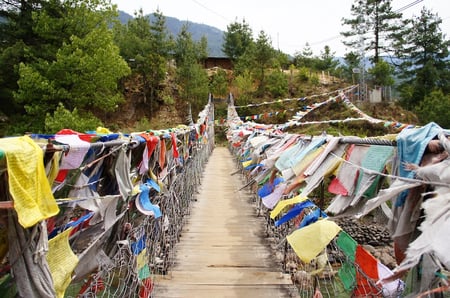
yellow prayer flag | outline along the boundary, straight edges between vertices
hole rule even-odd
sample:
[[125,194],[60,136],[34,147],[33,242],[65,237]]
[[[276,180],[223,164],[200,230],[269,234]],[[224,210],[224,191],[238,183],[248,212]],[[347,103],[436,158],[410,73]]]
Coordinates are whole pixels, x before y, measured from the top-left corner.
[[146,248],[145,248],[137,255],[136,260],[136,265],[137,265],[136,269],[138,270],[142,268],[147,264],[148,264],[148,258]]
[[47,260],[52,277],[56,293],[58,298],[64,297],[65,290],[71,282],[72,277],[72,273],[76,267],[79,261],[77,256],[73,252],[69,244],[68,238],[72,228],[70,228],[54,237],[53,239],[49,240],[49,250],[47,256]]
[[112,134],[112,133],[108,128],[102,127],[97,127],[96,132],[98,134]]
[[0,150],[5,152],[7,163],[9,190],[14,202],[14,207],[18,215],[18,222],[25,228],[33,226],[40,221],[58,214],[59,210],[56,201],[53,196],[49,182],[47,178],[43,162],[43,151],[30,137],[26,136],[16,137],[0,139]]
[[287,240],[297,255],[303,262],[308,263],[319,255],[319,254],[338,233],[341,229],[335,222],[323,219],[297,230],[287,236]]
[[308,167],[325,149],[325,145],[324,145],[320,147],[319,147],[312,151],[308,153],[305,157],[292,167],[292,169],[297,177],[303,173]]
[[49,182],[49,183],[51,186],[54,182],[58,174],[59,170],[59,165],[61,160],[62,152],[54,152],[53,156],[51,160],[48,164],[48,166],[46,170],[47,174],[47,178]]
[[249,161],[242,162],[243,169],[244,168],[245,168],[250,165],[252,164],[252,160],[247,160]]
[[271,212],[270,215],[271,219],[273,219],[286,207],[290,205],[296,204],[304,201],[307,200],[307,197],[302,197],[299,195],[289,199],[279,201],[275,207]]

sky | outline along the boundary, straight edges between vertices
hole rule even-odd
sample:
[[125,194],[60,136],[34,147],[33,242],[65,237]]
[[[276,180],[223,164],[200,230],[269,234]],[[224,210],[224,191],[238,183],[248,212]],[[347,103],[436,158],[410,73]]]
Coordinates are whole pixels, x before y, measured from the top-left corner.
[[[255,38],[262,29],[271,39],[273,47],[291,55],[301,51],[307,42],[313,51],[314,55],[319,55],[327,44],[336,56],[342,56],[350,50],[343,45],[340,33],[349,29],[342,26],[342,18],[351,18],[351,6],[354,0],[228,0],[221,1],[214,0],[111,0],[119,9],[132,15],[141,8],[146,15],[152,13],[159,9],[164,16],[174,17],[183,21],[189,21],[209,25],[227,32],[227,26],[236,21],[240,23],[244,20],[251,28]],[[424,6],[438,14],[443,21],[441,27],[447,38],[450,38],[450,0],[391,0],[393,11],[412,5],[402,11],[404,17],[418,16]]]

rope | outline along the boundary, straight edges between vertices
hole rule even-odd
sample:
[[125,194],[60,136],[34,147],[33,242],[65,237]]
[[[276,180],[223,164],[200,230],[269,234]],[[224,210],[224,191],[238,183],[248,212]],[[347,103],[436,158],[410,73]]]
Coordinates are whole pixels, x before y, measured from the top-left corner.
[[357,87],[359,85],[355,85],[342,89],[334,90],[334,91],[313,95],[301,98],[297,98],[291,99],[293,98],[281,99],[277,100],[268,102],[258,103],[245,105],[239,106],[233,106],[233,108],[238,109],[236,108],[255,107],[279,103],[290,101],[305,101],[306,99],[310,99],[312,98],[326,96],[339,92],[348,92],[353,89]]
[[340,159],[344,162],[349,164],[360,169],[369,174],[374,175],[378,175],[386,177],[393,179],[396,179],[401,180],[406,182],[415,183],[428,184],[437,186],[441,186],[445,187],[450,188],[450,184],[441,182],[431,181],[426,181],[421,179],[409,178],[393,175],[380,172],[368,169],[361,166],[355,164],[337,155],[332,152],[329,153],[332,155]]

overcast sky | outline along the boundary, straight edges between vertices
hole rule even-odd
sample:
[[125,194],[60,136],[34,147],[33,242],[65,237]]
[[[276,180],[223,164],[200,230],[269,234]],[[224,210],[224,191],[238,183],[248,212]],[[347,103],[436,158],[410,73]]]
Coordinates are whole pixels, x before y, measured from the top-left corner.
[[[341,41],[340,32],[345,30],[341,24],[342,17],[349,18],[352,0],[225,0],[221,1],[215,0],[110,0],[118,5],[118,9],[133,15],[135,11],[142,8],[145,14],[153,13],[159,8],[163,15],[208,25],[226,31],[229,24],[235,21],[241,23],[243,19],[248,23],[255,36],[262,30],[271,38],[273,47],[289,54],[293,54],[297,51],[301,51],[308,41],[315,55],[319,55],[325,45],[329,45],[332,51],[338,56],[342,56],[348,51]],[[444,20],[440,27],[449,39],[450,37],[450,0],[393,0],[392,5],[394,12],[411,4],[413,5],[403,11],[405,17],[417,16],[424,6],[436,13]]]

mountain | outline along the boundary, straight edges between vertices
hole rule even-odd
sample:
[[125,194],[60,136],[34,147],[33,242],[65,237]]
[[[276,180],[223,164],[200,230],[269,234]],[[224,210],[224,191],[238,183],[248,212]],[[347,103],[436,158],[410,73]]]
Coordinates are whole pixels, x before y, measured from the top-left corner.
[[125,24],[131,19],[135,18],[134,17],[127,13],[123,11],[120,11],[119,9],[119,16],[118,16],[120,23]]
[[[196,23],[189,21],[183,21],[176,18],[172,17],[165,16],[166,22],[166,27],[169,33],[175,37],[177,36],[183,26],[183,25],[187,24],[188,30],[192,35],[193,41],[200,41],[203,35],[207,38],[208,48],[208,53],[210,57],[225,57],[225,55],[222,51],[223,38],[224,32],[217,28],[204,24]],[[119,19],[122,24],[125,24],[134,17],[123,11],[119,11]],[[154,15],[150,13],[150,21],[154,21]]]

